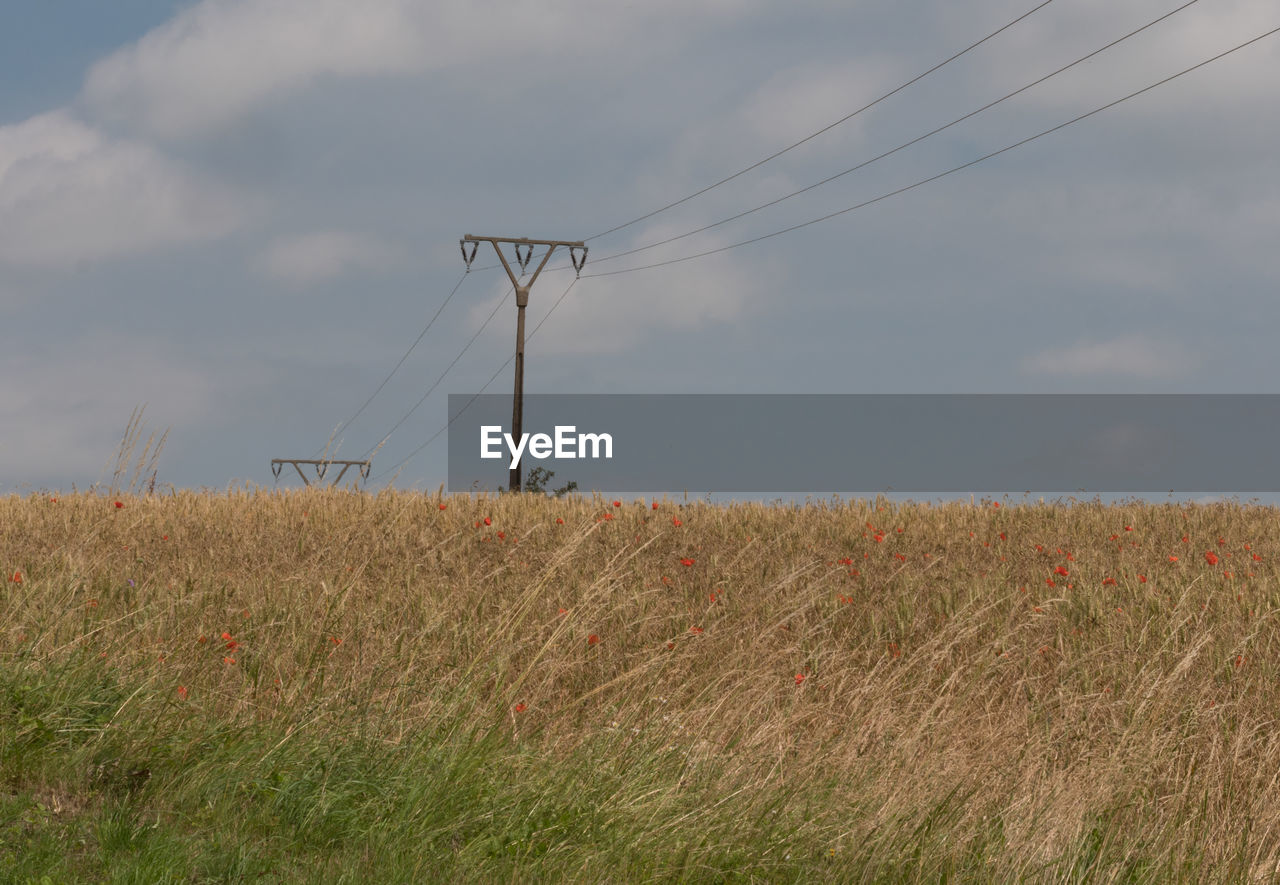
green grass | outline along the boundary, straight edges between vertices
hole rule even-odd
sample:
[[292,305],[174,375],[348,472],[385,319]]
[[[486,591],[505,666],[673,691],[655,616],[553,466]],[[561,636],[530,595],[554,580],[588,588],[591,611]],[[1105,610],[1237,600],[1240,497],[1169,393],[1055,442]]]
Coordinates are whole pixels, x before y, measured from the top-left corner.
[[218,721],[192,703],[143,696],[153,686],[121,684],[91,659],[41,675],[6,667],[2,695],[5,797],[0,805],[0,870],[7,881],[230,881],[487,881],[538,876],[603,881],[616,878],[802,882],[834,870],[820,833],[838,798],[834,785],[796,797],[767,791],[735,792],[717,766],[616,730],[584,740],[567,759],[540,752],[500,722],[436,722],[395,747],[360,737],[358,724],[317,733]]

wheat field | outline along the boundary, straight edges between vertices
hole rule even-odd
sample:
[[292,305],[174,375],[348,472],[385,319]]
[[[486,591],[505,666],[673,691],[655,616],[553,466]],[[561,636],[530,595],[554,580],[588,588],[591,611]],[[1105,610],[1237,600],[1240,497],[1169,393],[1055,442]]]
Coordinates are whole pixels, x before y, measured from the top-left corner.
[[1280,686],[1277,680],[1280,526],[1275,509],[1240,504],[811,502],[803,506],[381,492],[243,490],[217,493],[27,495],[0,498],[0,871],[10,881],[808,881],[1259,882],[1280,880]]

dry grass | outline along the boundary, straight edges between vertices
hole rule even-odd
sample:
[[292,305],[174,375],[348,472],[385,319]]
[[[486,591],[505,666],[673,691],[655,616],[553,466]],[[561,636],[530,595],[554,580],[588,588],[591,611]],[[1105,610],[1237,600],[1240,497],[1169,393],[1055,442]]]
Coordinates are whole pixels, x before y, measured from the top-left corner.
[[[280,735],[280,747],[308,735],[399,748],[423,733],[459,734],[465,724],[507,735],[522,754],[569,768],[610,748],[635,788],[605,795],[605,822],[625,819],[636,851],[675,852],[688,828],[732,815],[720,842],[764,832],[749,821],[780,814],[793,830],[744,847],[749,855],[799,845],[834,861],[825,878],[943,877],[1050,880],[1272,881],[1280,864],[1280,683],[1277,679],[1280,525],[1275,510],[1234,505],[903,505],[715,506],[510,496],[477,499],[388,492],[371,495],[315,491],[120,497],[0,498],[0,668],[28,676],[89,659],[132,688],[105,725],[150,722],[174,729],[191,716]],[[666,781],[639,758],[674,758],[678,776]],[[667,874],[698,877],[673,860]]]

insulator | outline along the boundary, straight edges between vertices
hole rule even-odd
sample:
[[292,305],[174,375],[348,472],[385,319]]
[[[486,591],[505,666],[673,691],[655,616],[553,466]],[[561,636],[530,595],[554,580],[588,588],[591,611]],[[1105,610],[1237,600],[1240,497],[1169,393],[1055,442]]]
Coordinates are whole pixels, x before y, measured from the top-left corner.
[[528,264],[532,257],[533,247],[531,244],[526,246],[524,252],[522,253],[520,244],[516,244],[515,249],[516,257],[522,271],[526,269]]

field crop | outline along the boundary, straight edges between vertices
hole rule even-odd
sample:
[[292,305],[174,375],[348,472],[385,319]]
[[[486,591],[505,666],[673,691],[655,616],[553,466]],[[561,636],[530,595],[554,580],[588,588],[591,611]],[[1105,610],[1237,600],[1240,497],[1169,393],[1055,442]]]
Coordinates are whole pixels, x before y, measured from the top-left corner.
[[1056,503],[725,505],[508,495],[485,497],[310,491],[6,497],[0,504],[0,879],[16,882],[435,881],[1263,882],[1280,880],[1280,520],[1275,509],[1238,505]]

